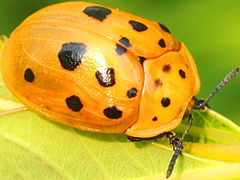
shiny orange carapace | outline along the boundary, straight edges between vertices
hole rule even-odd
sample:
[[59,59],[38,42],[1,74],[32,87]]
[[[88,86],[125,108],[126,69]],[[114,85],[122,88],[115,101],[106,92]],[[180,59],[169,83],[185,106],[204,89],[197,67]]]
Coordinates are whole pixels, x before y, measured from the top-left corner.
[[1,70],[4,81],[12,93],[24,104],[30,109],[51,120],[83,130],[101,133],[125,133],[129,136],[143,138],[149,138],[173,130],[181,123],[185,111],[191,109],[192,97],[198,93],[200,86],[198,72],[192,57],[183,43],[177,41],[166,26],[122,11],[86,2],[69,2],[49,6],[35,13],[26,19],[11,35],[4,48],[1,61]]

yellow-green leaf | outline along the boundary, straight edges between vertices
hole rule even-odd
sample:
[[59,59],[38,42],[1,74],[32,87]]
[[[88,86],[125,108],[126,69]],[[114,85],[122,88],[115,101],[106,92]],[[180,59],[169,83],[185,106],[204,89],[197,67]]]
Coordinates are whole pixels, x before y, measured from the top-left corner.
[[[124,134],[99,134],[86,132],[52,122],[28,110],[16,113],[0,116],[0,175],[1,179],[12,180],[20,179],[33,180],[37,179],[46,180],[138,180],[157,180],[165,179],[165,175],[169,161],[172,155],[172,151],[165,137],[156,141],[147,141],[134,143],[127,141]],[[184,180],[189,179],[199,180],[214,179],[240,179],[240,128],[229,120],[213,111],[207,109],[193,112],[194,122],[189,134],[184,145],[183,157],[180,156],[173,173],[170,179]],[[14,99],[0,80],[0,102],[1,110],[6,110],[23,106]],[[186,127],[186,121],[175,130],[180,136]]]

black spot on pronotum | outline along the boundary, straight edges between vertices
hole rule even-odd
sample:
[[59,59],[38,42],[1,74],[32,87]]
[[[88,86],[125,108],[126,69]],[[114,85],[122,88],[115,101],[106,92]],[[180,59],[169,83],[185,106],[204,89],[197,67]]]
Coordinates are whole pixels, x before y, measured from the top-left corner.
[[122,38],[118,41],[123,45],[127,47],[130,47],[131,45],[129,39],[125,37]]
[[160,23],[159,24],[162,30],[166,32],[171,33],[169,29],[164,25]]
[[170,72],[171,68],[170,64],[167,64],[163,66],[163,69],[162,67],[163,72]]
[[160,39],[158,43],[160,47],[165,48],[166,46],[164,39]]
[[127,91],[127,95],[130,99],[131,98],[136,96],[138,91],[137,90],[136,88],[131,88],[131,89]]
[[162,97],[161,103],[163,107],[168,107],[170,104],[170,99],[166,97],[164,97],[163,99]]
[[186,76],[185,72],[181,69],[179,70],[179,74],[183,79],[187,77]]
[[100,85],[102,85],[104,87],[109,87],[114,85],[115,83],[115,76],[114,69],[112,68],[106,68],[108,69],[104,69],[100,71],[97,71],[95,74],[95,75]]
[[132,20],[130,20],[129,23],[133,28],[135,30],[139,32],[140,32],[144,31],[148,29],[148,27],[142,23]]
[[152,117],[152,121],[157,121],[158,119],[156,115],[153,119]]
[[156,88],[162,86],[162,83],[160,79],[156,79],[154,82],[154,85]]
[[139,56],[138,55],[138,59],[141,64],[143,64],[143,62],[147,59],[145,57]]
[[34,75],[32,70],[29,68],[27,70],[26,68],[24,75],[24,79],[29,82],[33,82],[33,81],[35,77],[35,75]]
[[62,66],[64,69],[72,71],[76,69],[81,62],[81,59],[86,51],[86,45],[82,43],[65,43],[67,44],[63,44],[62,47],[61,51],[58,53],[58,57]]
[[110,13],[111,15],[111,10],[107,8],[96,6],[91,6],[86,8],[85,8],[83,12],[88,15],[88,16],[96,19],[100,21],[103,21]]
[[122,111],[117,108],[118,107],[112,106],[114,107],[109,107],[105,109],[104,110],[103,112],[105,116],[109,118],[110,119],[117,119],[122,117]]
[[74,95],[72,96],[71,96],[67,98],[66,99],[66,103],[67,105],[72,111],[77,112],[81,110],[83,106],[81,102],[79,97]]

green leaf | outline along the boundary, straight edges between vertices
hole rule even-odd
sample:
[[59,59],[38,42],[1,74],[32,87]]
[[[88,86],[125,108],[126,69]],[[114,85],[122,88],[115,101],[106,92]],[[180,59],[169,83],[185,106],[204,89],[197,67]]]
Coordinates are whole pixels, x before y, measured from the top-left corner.
[[[117,179],[128,180],[136,179],[146,180],[165,179],[165,175],[169,161],[173,153],[165,137],[156,141],[132,142],[127,141],[124,134],[101,134],[86,132],[62,125],[48,120],[28,110],[21,112],[0,116],[0,175],[1,179],[14,180],[18,179],[65,180],[109,180],[119,180]],[[240,128],[229,120],[213,111],[207,109],[205,110],[193,111],[194,122],[184,144],[184,149],[183,156],[178,159],[173,173],[170,179],[196,179],[240,179]],[[2,110],[6,110],[21,107],[21,104],[14,100],[2,82],[0,80],[0,106]],[[180,135],[186,129],[186,122],[183,122],[175,131]]]

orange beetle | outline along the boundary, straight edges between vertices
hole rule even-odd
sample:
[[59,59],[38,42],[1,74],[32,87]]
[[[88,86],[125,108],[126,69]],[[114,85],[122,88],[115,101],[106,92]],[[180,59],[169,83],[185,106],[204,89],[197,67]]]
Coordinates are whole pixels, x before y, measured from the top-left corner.
[[[4,48],[1,63],[2,76],[7,86],[14,95],[30,109],[54,121],[83,130],[101,133],[125,133],[131,140],[135,140],[156,137],[172,130],[180,124],[186,112],[193,108],[195,102],[192,98],[199,92],[200,82],[196,66],[190,54],[184,44],[177,41],[171,34],[167,27],[161,24],[118,10],[84,2],[69,2],[49,6],[35,13],[26,19],[12,34]],[[182,152],[182,141],[178,139],[172,134],[167,134],[177,155]],[[168,177],[170,175],[176,159],[172,159],[169,167]]]
[[200,83],[196,67],[190,54],[184,45],[175,40],[166,27],[157,23],[117,10],[83,2],[63,3],[47,7],[35,13],[26,19],[12,34],[4,48],[1,65],[3,78],[10,91],[30,109],[41,114],[49,119],[84,130],[105,133],[120,133],[124,132],[129,136],[145,138],[152,137],[171,130],[178,126],[189,103],[194,95],[199,91]]

